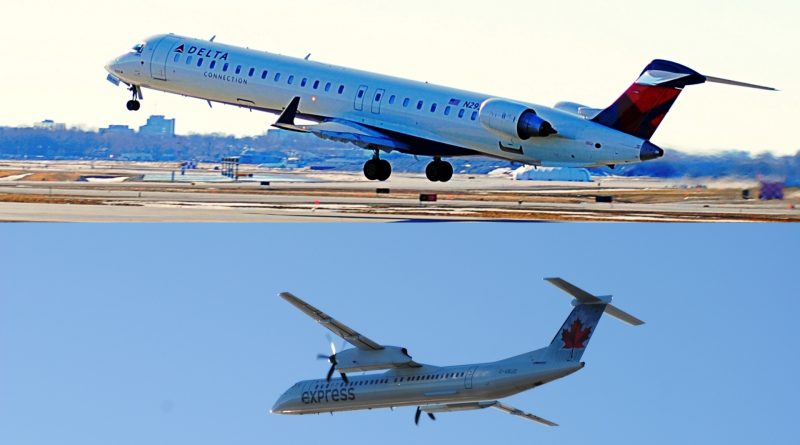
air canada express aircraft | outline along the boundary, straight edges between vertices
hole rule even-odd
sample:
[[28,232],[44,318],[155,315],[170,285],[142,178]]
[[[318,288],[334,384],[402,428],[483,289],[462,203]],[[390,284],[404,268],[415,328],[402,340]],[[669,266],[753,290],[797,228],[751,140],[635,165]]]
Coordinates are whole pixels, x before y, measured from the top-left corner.
[[[642,321],[612,305],[610,296],[595,296],[559,278],[547,278],[549,282],[572,296],[574,308],[556,334],[549,346],[495,362],[448,366],[425,365],[413,360],[405,348],[380,344],[352,329],[290,293],[281,293],[281,297],[353,346],[337,353],[331,341],[332,356],[319,355],[329,361],[331,366],[325,379],[300,381],[285,392],[274,405],[271,412],[278,414],[307,414],[409,406],[417,406],[414,423],[418,424],[422,411],[435,421],[435,413],[493,408],[549,426],[558,426],[553,422],[510,406],[497,400],[531,389],[574,373],[585,366],[581,359],[601,317],[605,313],[633,325],[642,325]],[[347,372],[388,371],[349,377]],[[331,378],[338,371],[341,378]]]
[[[771,88],[707,76],[674,62],[657,59],[648,64],[636,81],[607,109],[597,109],[571,102],[559,102],[554,108],[361,71],[239,47],[170,34],[154,36],[134,46],[132,50],[107,64],[109,82],[126,84],[133,97],[126,103],[129,110],[138,110],[146,88],[232,105],[280,114],[274,126],[285,130],[308,133],[330,140],[351,143],[375,153],[364,165],[364,175],[371,180],[385,181],[391,176],[391,166],[379,153],[394,151],[433,158],[425,170],[428,180],[446,182],[453,176],[453,166],[442,158],[480,155],[537,166],[592,167],[633,163],[659,158],[664,152],[649,140],[685,86],[713,82],[763,89]],[[311,125],[295,124],[295,117],[315,123]]]

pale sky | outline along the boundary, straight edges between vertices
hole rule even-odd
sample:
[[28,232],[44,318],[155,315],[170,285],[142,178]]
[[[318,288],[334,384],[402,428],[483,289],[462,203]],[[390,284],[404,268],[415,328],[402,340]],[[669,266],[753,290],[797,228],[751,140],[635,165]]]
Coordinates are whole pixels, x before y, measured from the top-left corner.
[[176,118],[178,133],[221,132],[242,135],[260,134],[276,119],[273,115],[220,106],[210,109],[203,101],[146,90],[141,112],[131,113],[124,109],[129,93],[106,82],[105,63],[148,35],[169,32],[196,37],[218,36],[216,41],[301,57],[310,52],[315,60],[441,84],[550,106],[563,99],[603,108],[615,100],[652,58],[667,58],[705,74],[773,86],[783,91],[768,92],[711,84],[688,87],[653,138],[654,143],[695,153],[732,149],[793,155],[800,147],[795,133],[800,95],[798,71],[800,3],[795,0],[669,1],[539,2],[535,1],[409,0],[398,2],[355,0],[287,2],[270,0],[225,2],[141,0],[129,3],[88,0],[70,2],[31,0],[4,6],[4,24],[0,31],[3,44],[3,66],[0,72],[0,125],[23,126],[48,118],[74,126],[101,127],[111,123],[140,126],[151,113]]

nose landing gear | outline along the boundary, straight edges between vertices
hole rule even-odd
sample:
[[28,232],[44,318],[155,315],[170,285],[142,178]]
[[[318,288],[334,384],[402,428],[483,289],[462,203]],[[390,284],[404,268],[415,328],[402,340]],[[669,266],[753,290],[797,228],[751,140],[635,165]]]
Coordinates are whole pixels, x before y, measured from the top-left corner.
[[132,99],[127,102],[126,106],[129,111],[138,111],[140,108],[140,104],[139,100],[143,98],[140,87],[136,85],[131,85],[129,89],[132,94]]
[[448,182],[452,178],[453,172],[452,164],[446,161],[442,161],[440,157],[434,157],[434,160],[427,165],[426,170],[426,177],[433,182]]
[[391,165],[388,161],[380,159],[377,151],[376,150],[374,157],[365,163],[363,169],[363,173],[368,180],[386,181],[391,175],[392,170]]

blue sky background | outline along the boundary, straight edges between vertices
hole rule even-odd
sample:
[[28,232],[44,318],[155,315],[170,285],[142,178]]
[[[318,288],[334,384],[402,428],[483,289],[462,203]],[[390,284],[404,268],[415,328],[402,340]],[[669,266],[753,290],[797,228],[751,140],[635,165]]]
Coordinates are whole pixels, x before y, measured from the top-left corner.
[[[800,236],[797,225],[593,225],[567,224],[299,225],[4,225],[0,233],[0,444],[331,443],[564,443],[762,443],[791,441],[800,386],[797,375],[798,259]],[[328,367],[314,355],[326,351],[326,331],[275,295],[288,289],[379,342],[407,347],[416,360],[436,365],[495,360],[546,345],[570,310],[568,298],[541,278],[560,275],[593,293],[614,293],[617,305],[648,322],[638,329],[606,318],[584,357],[587,368],[562,380],[508,399],[509,403],[560,423],[562,427],[548,428],[495,411],[442,414],[435,423],[425,419],[415,428],[412,408],[294,417],[267,414],[277,397],[298,379],[323,377]],[[385,243],[381,253],[371,251],[372,242]]]

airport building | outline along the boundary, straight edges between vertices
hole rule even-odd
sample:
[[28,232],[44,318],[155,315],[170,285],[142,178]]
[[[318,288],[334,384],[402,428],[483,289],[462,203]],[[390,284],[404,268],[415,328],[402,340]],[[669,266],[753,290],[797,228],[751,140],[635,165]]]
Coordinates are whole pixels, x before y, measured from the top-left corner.
[[135,132],[133,129],[126,125],[120,125],[112,124],[107,127],[99,129],[99,135],[114,134],[134,134]]
[[47,119],[40,122],[34,123],[34,128],[50,130],[65,130],[67,124],[54,122],[53,120]]
[[175,136],[175,119],[167,119],[162,115],[153,115],[148,118],[147,123],[139,128],[140,134],[150,135]]

